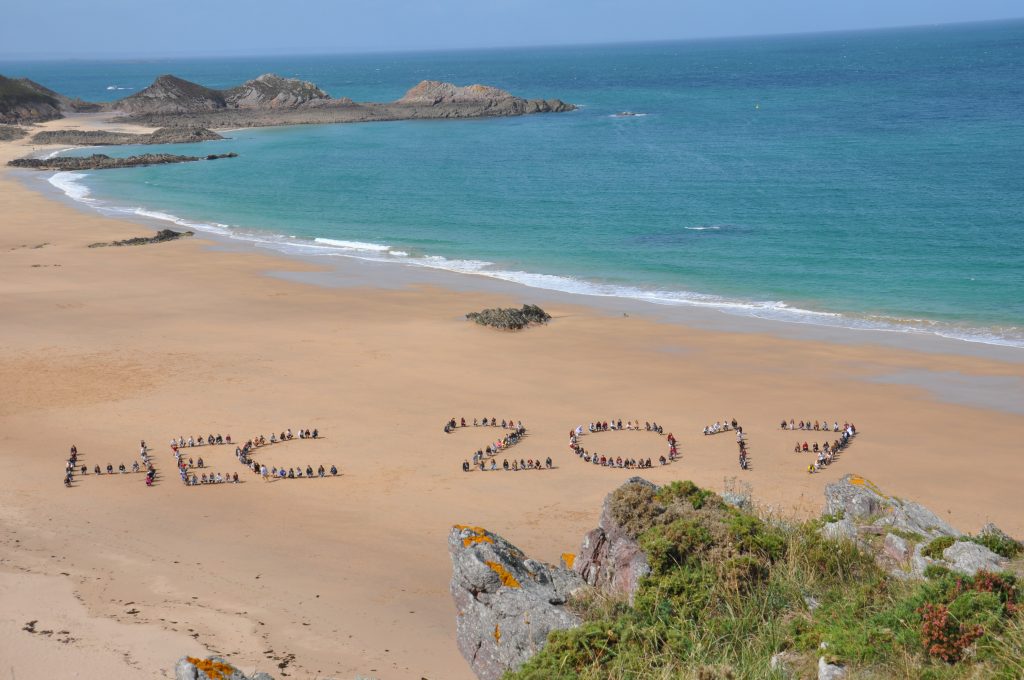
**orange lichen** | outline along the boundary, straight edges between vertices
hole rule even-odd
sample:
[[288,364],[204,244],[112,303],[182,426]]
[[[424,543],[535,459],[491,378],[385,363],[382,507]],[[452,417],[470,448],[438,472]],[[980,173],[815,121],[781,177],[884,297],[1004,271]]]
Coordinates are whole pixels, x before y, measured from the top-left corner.
[[493,636],[497,644],[500,644],[501,634],[500,627],[496,624],[494,629]]
[[521,585],[513,575],[499,563],[490,561],[485,561],[485,564],[495,572],[499,577],[504,586],[512,588],[521,588]]
[[230,665],[210,659],[200,659],[192,657],[187,657],[187,661],[193,665],[206,676],[210,680],[227,680],[234,673],[234,669]]
[[461,532],[469,531],[472,535],[463,538],[463,546],[467,548],[478,543],[494,543],[493,539],[487,535],[486,530],[481,527],[465,525],[455,525],[455,528]]
[[575,558],[575,554],[571,553],[563,553],[561,556],[562,561],[563,561],[568,569],[572,569],[574,565]]

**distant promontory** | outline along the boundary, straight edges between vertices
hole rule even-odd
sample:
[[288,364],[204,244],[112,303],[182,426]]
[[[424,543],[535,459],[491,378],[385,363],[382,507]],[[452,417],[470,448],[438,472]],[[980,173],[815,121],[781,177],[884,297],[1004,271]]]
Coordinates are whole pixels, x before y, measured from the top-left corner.
[[[159,128],[217,129],[302,124],[359,122],[394,120],[495,117],[570,111],[577,107],[557,99],[524,99],[499,88],[483,85],[460,86],[445,82],[425,80],[408,90],[404,96],[393,102],[355,102],[346,97],[333,98],[314,83],[265,74],[235,87],[218,90],[171,75],[162,75],[146,88],[125,98],[105,104],[96,104],[66,97],[26,79],[16,80],[0,77],[0,122],[14,124],[35,123],[84,112],[104,112],[116,115],[121,120]],[[44,143],[57,140],[39,139]]]

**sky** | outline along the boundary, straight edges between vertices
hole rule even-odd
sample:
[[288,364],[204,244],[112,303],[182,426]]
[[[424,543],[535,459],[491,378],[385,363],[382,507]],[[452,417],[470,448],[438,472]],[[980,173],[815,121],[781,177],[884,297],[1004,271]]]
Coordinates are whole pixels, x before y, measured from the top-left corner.
[[30,0],[7,2],[0,21],[0,59],[12,59],[248,55],[369,52],[625,42],[813,32],[978,21],[1024,17],[1024,2],[1017,0],[275,0]]

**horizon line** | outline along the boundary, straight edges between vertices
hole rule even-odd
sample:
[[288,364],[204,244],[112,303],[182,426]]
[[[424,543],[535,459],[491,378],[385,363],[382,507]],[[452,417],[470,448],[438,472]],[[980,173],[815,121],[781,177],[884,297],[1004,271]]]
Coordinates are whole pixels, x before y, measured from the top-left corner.
[[757,38],[775,38],[854,33],[862,33],[1002,23],[1024,21],[1023,16],[967,21],[893,25],[871,27],[781,32],[710,35],[706,36],[663,38],[551,44],[547,43],[493,46],[477,46],[438,48],[372,49],[345,51],[324,51],[317,49],[309,51],[294,51],[290,48],[260,52],[255,51],[190,53],[168,53],[143,56],[105,55],[97,53],[90,56],[22,57],[0,53],[0,62],[20,62],[31,63],[73,61],[93,61],[116,62],[178,60],[222,58],[233,59],[260,57],[313,57],[414,54],[569,48],[676,43],[689,43]]

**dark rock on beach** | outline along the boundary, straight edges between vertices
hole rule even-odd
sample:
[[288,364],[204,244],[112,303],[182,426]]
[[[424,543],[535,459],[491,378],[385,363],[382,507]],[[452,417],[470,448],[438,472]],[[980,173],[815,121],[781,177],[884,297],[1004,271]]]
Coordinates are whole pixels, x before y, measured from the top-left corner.
[[511,308],[490,308],[477,312],[467,313],[466,318],[480,325],[484,325],[504,330],[520,330],[532,325],[546,324],[552,317],[538,306],[526,304],[521,309]]
[[172,127],[159,129],[149,134],[141,134],[95,130],[64,130],[42,131],[33,136],[32,142],[39,144],[51,144],[93,146],[138,144],[143,145],[199,142],[224,139],[221,135],[208,129],[196,127]]
[[119,241],[107,242],[99,242],[88,245],[88,248],[134,246],[166,242],[193,236],[194,232],[190,231],[180,232],[168,229],[164,229],[157,232],[154,236],[148,237],[136,237],[129,239]]
[[203,160],[213,160],[238,157],[236,153],[208,155],[204,157],[164,154],[148,154],[119,158],[112,157],[102,154],[96,154],[86,157],[20,158],[9,161],[8,165],[13,167],[52,171],[72,171],[127,168],[153,165],[191,162]]

